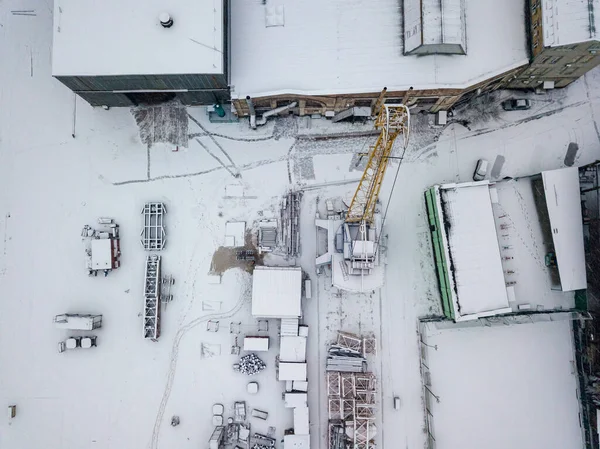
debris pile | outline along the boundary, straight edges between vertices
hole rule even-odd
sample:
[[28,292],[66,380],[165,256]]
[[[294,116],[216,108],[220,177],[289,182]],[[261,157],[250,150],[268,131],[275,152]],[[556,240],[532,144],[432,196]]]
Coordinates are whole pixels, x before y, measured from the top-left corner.
[[248,375],[253,375],[258,373],[266,368],[266,364],[255,354],[251,353],[240,358],[239,363],[234,365],[234,369],[239,372]]
[[350,372],[363,373],[367,371],[367,362],[360,352],[356,352],[352,350],[334,345],[329,350],[326,365],[326,371]]

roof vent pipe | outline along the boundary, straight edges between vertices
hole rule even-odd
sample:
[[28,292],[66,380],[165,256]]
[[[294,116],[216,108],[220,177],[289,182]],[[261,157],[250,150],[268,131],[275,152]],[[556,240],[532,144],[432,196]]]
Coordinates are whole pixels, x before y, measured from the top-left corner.
[[173,24],[174,23],[172,18],[169,13],[165,12],[164,12],[159,15],[159,20],[161,25],[165,28],[170,28]]
[[256,124],[256,114],[253,102],[250,96],[247,96],[246,99],[250,115],[250,125],[252,129],[256,129],[257,125]]

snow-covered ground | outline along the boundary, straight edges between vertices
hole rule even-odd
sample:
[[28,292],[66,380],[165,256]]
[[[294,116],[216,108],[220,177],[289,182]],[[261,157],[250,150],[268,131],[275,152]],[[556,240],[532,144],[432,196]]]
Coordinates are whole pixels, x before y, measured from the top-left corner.
[[[424,189],[436,183],[470,180],[477,159],[505,156],[501,176],[519,176],[562,166],[568,143],[578,142],[577,166],[599,158],[599,140],[594,118],[600,114],[600,71],[595,71],[565,90],[534,97],[532,111],[499,113],[499,102],[510,93],[499,92],[455,113],[454,122],[442,129],[428,126],[428,116],[414,116],[411,145],[399,173],[386,222],[388,238],[386,286],[374,295],[337,295],[327,287],[327,277],[316,277],[314,262],[316,251],[314,215],[325,199],[350,196],[360,176],[356,155],[374,142],[373,136],[324,141],[307,139],[300,119],[274,121],[255,132],[246,123],[210,124],[203,108],[189,108],[189,145],[176,152],[167,144],[143,145],[134,119],[129,109],[93,110],[50,76],[51,7],[43,0],[31,0],[34,16],[14,16],[10,10],[24,9],[20,1],[6,0],[0,3],[0,156],[0,294],[0,405],[17,404],[17,418],[0,422],[0,446],[12,448],[197,448],[210,438],[212,403],[221,401],[228,409],[234,400],[247,399],[250,406],[268,410],[272,420],[255,430],[265,432],[264,426],[275,426],[278,440],[291,422],[291,413],[284,406],[271,364],[275,351],[264,358],[270,366],[260,379],[261,391],[253,399],[245,394],[247,378],[231,371],[229,322],[242,322],[241,333],[255,333],[256,323],[249,315],[250,275],[238,269],[225,272],[221,286],[207,283],[213,253],[224,241],[226,221],[242,220],[251,228],[256,220],[276,216],[280,197],[290,187],[304,187],[301,222],[302,254],[297,261],[313,279],[314,296],[304,304],[305,321],[311,328],[308,347],[312,447],[325,447],[326,419],[324,362],[327,344],[338,330],[377,334],[380,352],[370,365],[380,379],[380,447],[424,447],[421,383],[417,347],[417,318],[438,313],[440,308],[423,197]],[[164,312],[162,336],[157,344],[143,339],[141,323],[144,253],[139,243],[140,208],[149,199],[167,203],[167,247],[163,255],[163,271],[174,276],[173,301]],[[114,217],[121,226],[122,267],[105,278],[86,276],[80,230],[101,216]],[[52,316],[66,312],[102,312],[104,325],[98,332],[98,347],[88,351],[57,354],[56,343],[68,334],[53,327]],[[386,205],[398,162],[393,160],[380,195]],[[201,343],[220,344],[221,355],[202,358]],[[206,319],[220,320],[220,332],[206,333]],[[310,129],[335,132],[335,126],[323,121]],[[222,302],[220,310],[205,311],[208,301]],[[181,425],[173,428],[168,424],[173,414],[181,416]],[[392,397],[402,397],[402,410],[393,410]],[[364,126],[339,125],[341,131],[364,130]],[[75,138],[71,137],[76,100]],[[232,185],[244,195],[230,195]]]

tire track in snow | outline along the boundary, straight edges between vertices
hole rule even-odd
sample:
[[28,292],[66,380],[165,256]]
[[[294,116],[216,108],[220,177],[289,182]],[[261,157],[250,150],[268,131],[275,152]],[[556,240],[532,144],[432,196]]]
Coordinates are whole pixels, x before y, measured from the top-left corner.
[[159,406],[150,444],[150,449],[158,449],[158,443],[160,435],[160,431],[162,424],[166,407],[170,397],[175,377],[178,357],[179,346],[181,341],[186,334],[197,326],[210,320],[217,319],[232,318],[243,306],[249,296],[247,291],[243,291],[240,298],[233,308],[226,312],[218,314],[205,315],[197,318],[191,321],[187,324],[179,329],[175,336],[172,349],[167,381],[161,402]]
[[210,149],[197,138],[195,140],[200,146],[204,148],[207,153],[212,157],[224,168],[235,178],[239,178],[241,175],[238,168],[238,173],[234,173],[226,164],[221,161],[219,157],[214,154]]
[[225,150],[221,144],[217,141],[213,134],[204,127],[201,123],[188,113],[188,117],[195,123],[199,126],[202,131],[206,133],[206,136],[210,138],[213,142],[220,150],[230,162],[231,164],[239,175],[236,177],[241,177],[241,172],[239,168],[238,168],[233,160]]

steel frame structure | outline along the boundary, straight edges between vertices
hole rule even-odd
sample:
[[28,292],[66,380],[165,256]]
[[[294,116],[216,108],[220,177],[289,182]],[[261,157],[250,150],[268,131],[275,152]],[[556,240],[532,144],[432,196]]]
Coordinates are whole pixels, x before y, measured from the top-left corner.
[[159,251],[163,249],[166,243],[166,234],[163,223],[164,216],[167,212],[165,205],[159,202],[151,202],[145,204],[141,212],[143,216],[144,222],[141,233],[141,244],[146,251]]
[[335,372],[327,372],[328,396],[341,396],[341,379],[340,372]]
[[353,334],[340,331],[338,331],[337,346],[340,346],[341,348],[348,349],[355,352],[362,353],[363,347],[363,341],[360,337]]
[[349,373],[343,372],[345,373],[341,373],[341,396],[344,398],[351,398],[355,397],[356,391],[356,379],[354,373]]
[[371,449],[375,446],[372,442],[374,436],[373,427],[375,423],[376,413],[376,392],[377,384],[375,375],[371,373],[361,373],[327,372],[327,379],[329,430],[329,449],[339,449],[339,438],[333,438],[332,433],[333,426],[339,426],[340,421],[345,424],[347,428],[352,429],[352,435],[348,449]]
[[364,357],[368,354],[372,354],[376,356],[377,354],[377,341],[375,335],[370,335],[372,336],[364,337],[363,340],[363,347],[362,349]]
[[335,420],[342,420],[342,399],[338,396],[330,396],[328,399],[328,416],[330,421]]
[[161,256],[155,255],[149,255],[146,260],[144,298],[144,316],[143,320],[144,330],[144,338],[148,339],[157,340],[160,335],[160,302]]

